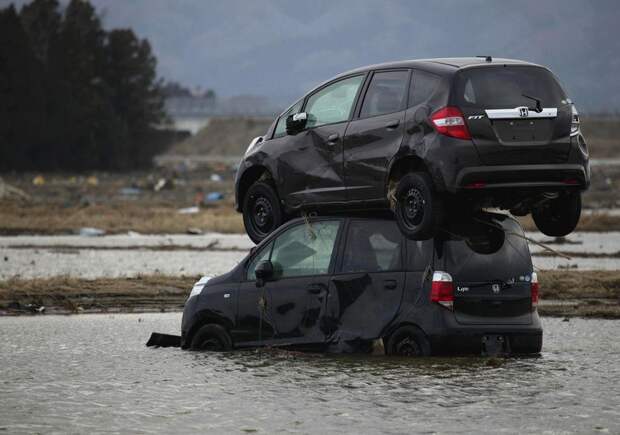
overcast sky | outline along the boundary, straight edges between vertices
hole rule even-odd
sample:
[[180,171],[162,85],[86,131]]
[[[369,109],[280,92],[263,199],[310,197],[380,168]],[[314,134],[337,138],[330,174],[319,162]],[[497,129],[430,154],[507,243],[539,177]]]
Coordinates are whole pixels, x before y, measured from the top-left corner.
[[[190,85],[213,88],[221,95],[251,94],[266,95],[285,102],[303,93],[315,84],[345,70],[371,63],[402,59],[489,54],[500,57],[514,57],[547,65],[559,75],[568,91],[579,106],[590,109],[620,109],[620,29],[620,0],[437,0],[433,1],[297,0],[93,0],[108,28],[131,27],[141,36],[149,39],[158,58],[160,76]],[[10,0],[0,0],[0,5],[8,5]]]

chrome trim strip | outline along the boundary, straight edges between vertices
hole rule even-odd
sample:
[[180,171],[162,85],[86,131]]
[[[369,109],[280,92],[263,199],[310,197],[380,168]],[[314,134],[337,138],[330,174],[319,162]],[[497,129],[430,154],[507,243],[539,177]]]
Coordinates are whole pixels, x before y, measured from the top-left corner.
[[511,109],[488,109],[484,111],[489,119],[522,119],[545,118],[553,118],[557,117],[557,108],[544,108],[540,113],[530,109],[523,111],[524,107],[518,107]]

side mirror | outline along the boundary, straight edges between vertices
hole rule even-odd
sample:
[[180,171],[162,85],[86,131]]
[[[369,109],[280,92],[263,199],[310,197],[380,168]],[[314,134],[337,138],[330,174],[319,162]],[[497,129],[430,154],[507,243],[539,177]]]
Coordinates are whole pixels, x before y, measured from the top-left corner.
[[255,269],[256,283],[256,287],[261,287],[265,285],[265,282],[270,280],[273,278],[274,272],[272,261],[266,260],[258,263]]
[[286,131],[288,135],[294,135],[304,130],[308,117],[306,112],[302,112],[295,114],[289,115],[286,119]]

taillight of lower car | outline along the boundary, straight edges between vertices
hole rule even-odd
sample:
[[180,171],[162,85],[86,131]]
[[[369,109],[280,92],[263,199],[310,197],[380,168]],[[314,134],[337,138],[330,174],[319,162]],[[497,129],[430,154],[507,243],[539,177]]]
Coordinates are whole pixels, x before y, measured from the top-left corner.
[[453,309],[454,295],[454,287],[452,278],[449,273],[441,271],[434,271],[431,290],[431,301],[439,304],[451,310]]
[[533,272],[531,276],[531,295],[532,309],[536,311],[539,300],[539,288],[540,288],[536,272]]
[[456,107],[449,106],[438,110],[431,115],[430,118],[437,132],[444,135],[460,139],[471,139],[470,133],[465,122],[465,119],[460,109]]

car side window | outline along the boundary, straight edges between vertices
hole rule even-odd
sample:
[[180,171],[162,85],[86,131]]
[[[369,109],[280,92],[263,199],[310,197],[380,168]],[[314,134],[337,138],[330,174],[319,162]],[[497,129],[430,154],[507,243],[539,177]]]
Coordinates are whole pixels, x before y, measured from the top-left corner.
[[281,278],[310,275],[320,275],[328,273],[340,224],[340,221],[320,221],[307,224],[301,224],[289,229],[275,239],[271,259],[277,277]]
[[252,281],[256,280],[255,272],[256,266],[262,261],[269,260],[273,246],[273,242],[272,242],[262,249],[252,260],[247,269],[246,279]]
[[411,107],[421,104],[429,100],[434,94],[438,88],[440,83],[440,79],[437,75],[418,70],[413,71],[413,76],[411,83],[408,106]]
[[288,111],[282,114],[278,120],[274,133],[273,137],[280,137],[286,135],[286,121],[287,117],[300,111],[303,103],[303,99],[302,99],[291,107]]
[[342,122],[349,119],[356,97],[358,91],[364,79],[364,75],[361,75],[341,80],[322,89],[309,97],[305,110],[308,115],[306,127],[310,128],[332,123]]
[[365,96],[361,110],[360,117],[363,118],[382,115],[399,111],[403,109],[406,103],[408,85],[409,81],[409,71],[404,70],[402,71],[396,71],[376,72],[373,76]]
[[375,272],[394,271],[403,269],[401,261],[403,237],[395,222],[387,221],[352,221],[348,227],[347,238],[341,272],[347,273],[360,272]]

